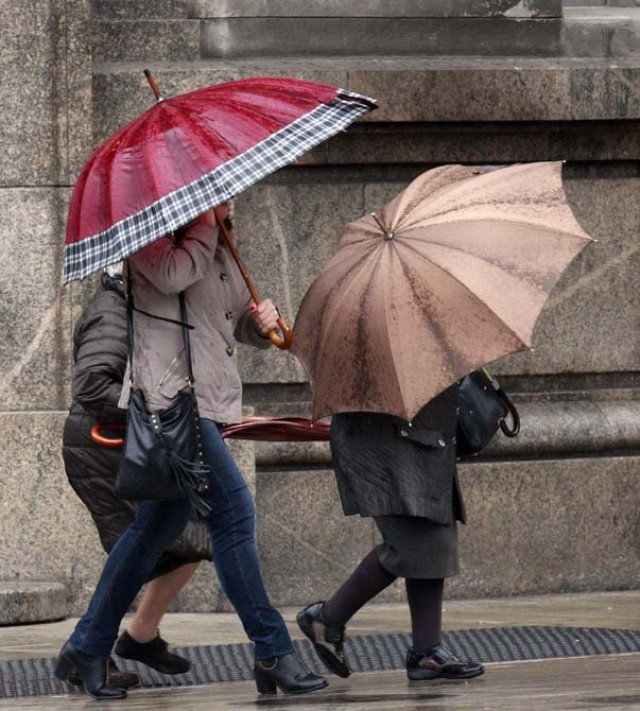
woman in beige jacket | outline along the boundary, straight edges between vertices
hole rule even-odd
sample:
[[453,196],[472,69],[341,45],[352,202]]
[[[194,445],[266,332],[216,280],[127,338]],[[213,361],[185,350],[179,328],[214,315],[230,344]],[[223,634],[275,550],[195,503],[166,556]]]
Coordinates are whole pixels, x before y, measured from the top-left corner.
[[[144,248],[129,260],[129,274],[135,303],[133,364],[136,383],[143,391],[149,410],[164,409],[185,385],[187,371],[180,327],[152,316],[180,320],[178,294],[184,290],[188,315],[196,396],[198,402],[205,459],[210,468],[207,502],[212,508],[206,520],[212,543],[214,565],[224,590],[241,619],[246,633],[255,645],[255,675],[260,693],[275,693],[278,687],[286,693],[303,693],[325,687],[327,680],[308,671],[295,656],[287,629],[279,612],[270,604],[262,579],[255,542],[255,512],[252,497],[222,438],[221,425],[241,421],[241,383],[237,367],[236,341],[263,348],[270,346],[266,333],[276,327],[277,311],[269,299],[253,305],[233,258],[218,238],[217,219],[225,219],[224,211],[218,210],[203,215],[175,238],[169,235]],[[90,605],[60,653],[55,674],[64,679],[75,667],[88,693],[98,698],[124,698],[125,690],[106,686],[104,670],[118,633],[120,622],[163,550],[181,533],[191,515],[190,504],[185,500],[142,501],[135,519],[110,553]],[[124,388],[121,405],[128,403],[128,388]]]

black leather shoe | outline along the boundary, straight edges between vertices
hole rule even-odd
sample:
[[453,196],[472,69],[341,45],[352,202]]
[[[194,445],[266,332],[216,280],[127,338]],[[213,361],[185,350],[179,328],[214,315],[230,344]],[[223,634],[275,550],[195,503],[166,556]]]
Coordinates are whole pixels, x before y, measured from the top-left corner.
[[62,649],[56,663],[54,673],[57,678],[67,682],[74,669],[84,686],[87,694],[99,700],[110,700],[123,699],[127,697],[127,693],[124,688],[107,686],[107,659],[90,656],[76,649],[68,641]]
[[257,689],[259,693],[272,695],[276,694],[278,688],[285,694],[304,694],[324,688],[329,684],[324,677],[315,674],[306,668],[294,654],[290,654],[281,657],[277,657],[270,660],[256,660],[254,670]]
[[312,643],[318,655],[330,671],[343,678],[348,678],[352,674],[344,654],[345,627],[332,626],[324,620],[323,615],[324,602],[316,602],[303,609],[297,616],[297,621],[301,630]]
[[135,641],[126,630],[121,634],[114,648],[115,653],[121,657],[141,662],[159,672],[165,674],[172,675],[184,673],[190,670],[191,665],[188,660],[176,654],[169,652],[167,642],[161,638],[159,634],[150,642],[142,643]]
[[[139,678],[137,674],[119,669],[114,660],[111,657],[107,662],[107,685],[126,689],[139,685]],[[83,682],[75,669],[69,675],[68,679],[69,683],[78,686],[82,686]]]
[[412,647],[408,650],[406,663],[407,675],[410,680],[422,680],[438,678],[455,679],[468,679],[484,674],[484,668],[481,664],[470,661],[462,661],[456,658],[450,650],[440,644],[423,654],[416,652]]

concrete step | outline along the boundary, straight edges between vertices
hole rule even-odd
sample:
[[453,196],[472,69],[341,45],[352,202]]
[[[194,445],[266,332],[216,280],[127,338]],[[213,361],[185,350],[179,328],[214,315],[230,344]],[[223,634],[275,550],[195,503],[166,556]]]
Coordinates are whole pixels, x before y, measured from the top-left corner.
[[200,58],[200,22],[196,20],[182,19],[103,19],[95,22],[93,40],[93,63],[128,61],[192,61]]
[[588,56],[592,57],[625,56],[633,55],[640,52],[640,7],[566,7],[562,41],[564,54],[568,56]]
[[63,619],[67,614],[68,591],[65,585],[55,582],[5,581],[0,580],[0,625],[28,624]]
[[559,17],[562,13],[562,0],[530,0],[524,3],[517,0],[359,0],[355,2],[345,2],[341,0],[306,0],[302,3],[289,0],[192,0],[188,16],[200,18],[223,18],[294,17],[317,18],[338,17],[342,18],[401,17],[415,18],[438,17],[519,17],[523,18],[544,17]]

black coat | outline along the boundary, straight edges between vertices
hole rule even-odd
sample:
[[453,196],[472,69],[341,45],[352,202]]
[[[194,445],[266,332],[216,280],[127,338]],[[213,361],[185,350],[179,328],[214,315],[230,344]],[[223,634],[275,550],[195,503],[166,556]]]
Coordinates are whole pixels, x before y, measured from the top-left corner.
[[[93,297],[76,324],[74,332],[74,362],[72,388],[72,405],[65,423],[63,439],[63,455],[67,476],[72,487],[89,510],[97,528],[103,548],[108,553],[135,516],[135,505],[121,499],[115,492],[115,483],[121,451],[96,445],[90,438],[91,427],[95,424],[117,424],[126,422],[126,413],[118,405],[127,358],[126,329],[126,310],[120,281],[104,275],[101,288]],[[211,558],[209,537],[204,522],[194,521],[189,523],[185,531],[162,556],[152,574],[152,579],[184,564]]]
[[458,388],[454,386],[442,393],[424,407],[410,423],[391,415],[360,412],[335,415],[332,420],[330,441],[337,481],[345,515],[379,516],[402,515],[427,518],[437,523],[448,524],[456,520],[465,521],[465,510],[457,477],[455,438],[457,422]]

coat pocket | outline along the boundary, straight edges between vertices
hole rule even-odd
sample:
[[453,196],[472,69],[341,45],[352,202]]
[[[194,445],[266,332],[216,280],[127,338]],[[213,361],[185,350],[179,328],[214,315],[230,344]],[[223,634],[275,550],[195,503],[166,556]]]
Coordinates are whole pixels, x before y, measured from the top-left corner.
[[446,448],[446,441],[444,433],[438,430],[424,429],[409,425],[405,423],[399,424],[394,422],[394,429],[396,438],[414,443],[430,449],[438,451]]

